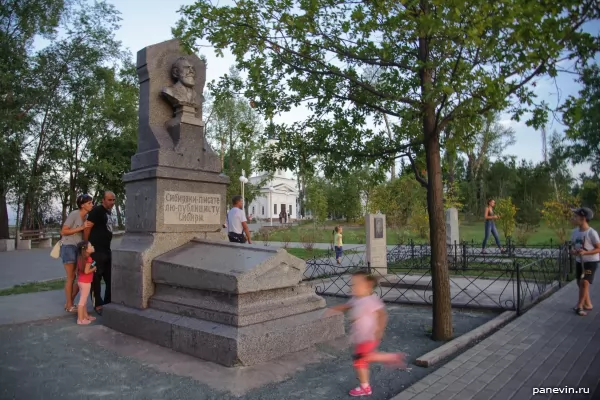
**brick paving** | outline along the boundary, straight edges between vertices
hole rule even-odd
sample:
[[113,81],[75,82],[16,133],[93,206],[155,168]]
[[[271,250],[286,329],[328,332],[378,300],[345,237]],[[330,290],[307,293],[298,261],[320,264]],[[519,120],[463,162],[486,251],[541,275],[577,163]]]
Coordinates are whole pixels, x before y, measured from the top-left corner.
[[[574,281],[492,335],[391,399],[394,400],[474,400],[571,399],[600,399],[600,310],[600,283],[591,286],[591,296],[597,307],[585,317],[577,316],[571,308],[576,304],[578,289]],[[589,388],[589,394],[533,394],[533,388],[566,388]]]

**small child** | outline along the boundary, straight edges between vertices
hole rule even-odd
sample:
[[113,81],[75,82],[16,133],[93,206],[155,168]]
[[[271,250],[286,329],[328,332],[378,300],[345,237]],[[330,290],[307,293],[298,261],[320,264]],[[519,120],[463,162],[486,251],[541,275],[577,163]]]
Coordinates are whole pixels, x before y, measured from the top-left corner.
[[89,241],[83,241],[78,243],[77,247],[78,251],[77,269],[78,273],[79,298],[78,309],[78,315],[77,324],[82,325],[88,325],[97,318],[88,315],[87,308],[87,299],[90,295],[91,285],[96,268],[92,259],[91,255],[95,250]]
[[376,282],[376,278],[360,270],[352,275],[352,292],[353,296],[348,303],[333,307],[329,310],[343,312],[348,311],[352,322],[351,329],[351,340],[355,347],[353,358],[355,368],[360,384],[357,388],[350,390],[349,395],[355,397],[372,395],[372,391],[369,381],[369,362],[380,362],[397,366],[405,369],[405,355],[401,353],[382,353],[376,351],[383,336],[387,321],[387,316],[383,302],[373,293]]
[[343,230],[341,226],[336,226],[334,229],[334,247],[336,256],[336,260],[338,264],[341,264],[341,258],[343,255],[343,249],[342,232]]

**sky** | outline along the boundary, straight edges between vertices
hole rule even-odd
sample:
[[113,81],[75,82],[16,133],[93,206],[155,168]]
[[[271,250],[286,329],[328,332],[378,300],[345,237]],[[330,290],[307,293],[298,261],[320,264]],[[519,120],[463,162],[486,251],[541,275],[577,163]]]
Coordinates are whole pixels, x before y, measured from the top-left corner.
[[[115,34],[117,39],[131,52],[134,59],[137,52],[147,46],[165,41],[172,38],[171,29],[180,17],[178,11],[181,6],[193,4],[194,0],[108,0],[121,12],[121,27]],[[511,120],[509,115],[501,115],[501,123],[510,126],[515,130],[516,143],[505,150],[505,154],[514,155],[518,158],[538,162],[542,160],[542,144],[541,133],[532,128],[526,126],[524,121],[518,122]],[[557,79],[556,83],[551,79],[547,78],[538,80],[536,90],[539,97],[554,105],[559,98],[564,99],[570,95],[576,95],[580,87],[572,75],[562,74]],[[218,57],[210,48],[204,47],[201,53],[207,57],[207,82],[217,79],[229,70],[234,63],[234,58],[226,51],[224,58]],[[308,115],[308,110],[301,108],[282,116],[276,117],[274,122],[285,122],[289,123],[302,120]],[[557,121],[550,121],[547,130],[548,137],[553,130],[563,133],[564,127]],[[579,165],[572,168],[573,176],[589,171],[589,165]],[[596,32],[600,31],[600,24],[596,24],[591,28]],[[220,0],[221,4],[229,3],[229,0]]]
[[[178,10],[181,6],[193,4],[194,0],[114,0],[113,3],[122,14],[122,27],[116,34],[117,39],[134,54],[146,46],[171,39],[171,29],[179,18]],[[524,121],[518,122],[511,120],[509,115],[501,115],[501,122],[514,128],[516,135],[516,144],[506,149],[506,154],[514,155],[518,158],[539,162],[543,159],[541,132],[526,126]],[[551,104],[556,104],[559,97],[563,99],[578,92],[579,86],[572,75],[561,74],[555,84],[554,80],[547,78],[538,80],[536,91],[539,96]],[[206,47],[201,51],[207,58],[207,82],[218,78],[229,70],[230,66],[234,64],[234,59],[230,54],[226,53],[224,58],[217,57],[211,49]],[[280,122],[290,122],[304,119],[309,113],[304,109],[298,109],[293,112],[278,118]],[[565,127],[557,121],[550,121],[546,131],[548,136],[555,130],[562,133]],[[588,165],[574,166],[573,171],[575,176],[590,169]],[[592,28],[600,31],[600,26],[596,25]],[[229,2],[221,0],[221,5]]]

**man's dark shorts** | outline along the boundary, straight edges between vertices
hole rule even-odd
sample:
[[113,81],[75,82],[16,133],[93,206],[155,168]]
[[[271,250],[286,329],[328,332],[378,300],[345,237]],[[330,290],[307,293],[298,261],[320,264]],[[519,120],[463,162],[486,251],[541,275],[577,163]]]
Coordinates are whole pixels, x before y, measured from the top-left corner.
[[239,234],[232,232],[230,232],[229,231],[228,236],[230,242],[241,243],[245,243],[246,241],[246,239],[244,235],[243,234]]
[[577,262],[576,265],[576,271],[577,281],[579,282],[582,273],[586,273],[585,274],[583,279],[588,281],[591,285],[593,282],[595,273],[599,263],[597,262],[584,262],[582,267],[581,263]]

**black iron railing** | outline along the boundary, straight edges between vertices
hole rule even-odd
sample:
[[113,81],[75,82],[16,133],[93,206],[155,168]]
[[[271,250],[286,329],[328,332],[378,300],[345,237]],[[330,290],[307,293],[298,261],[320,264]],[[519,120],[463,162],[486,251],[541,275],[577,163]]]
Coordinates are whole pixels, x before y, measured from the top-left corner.
[[[489,249],[483,254],[480,246],[472,243],[465,242],[449,245],[447,249],[447,261],[452,303],[454,307],[514,310],[520,313],[555,286],[559,286],[568,276],[571,261],[568,244],[520,247],[508,243],[503,252],[498,249]],[[416,244],[412,242],[408,244],[388,247],[387,258],[387,269],[371,268],[366,261],[366,246],[353,247],[351,252],[345,253],[338,265],[333,252],[307,261],[304,279],[310,283],[318,294],[334,296],[351,296],[350,278],[352,273],[360,269],[366,269],[378,278],[377,293],[384,301],[414,304],[432,304],[433,292],[431,276],[431,247],[427,244]]]

